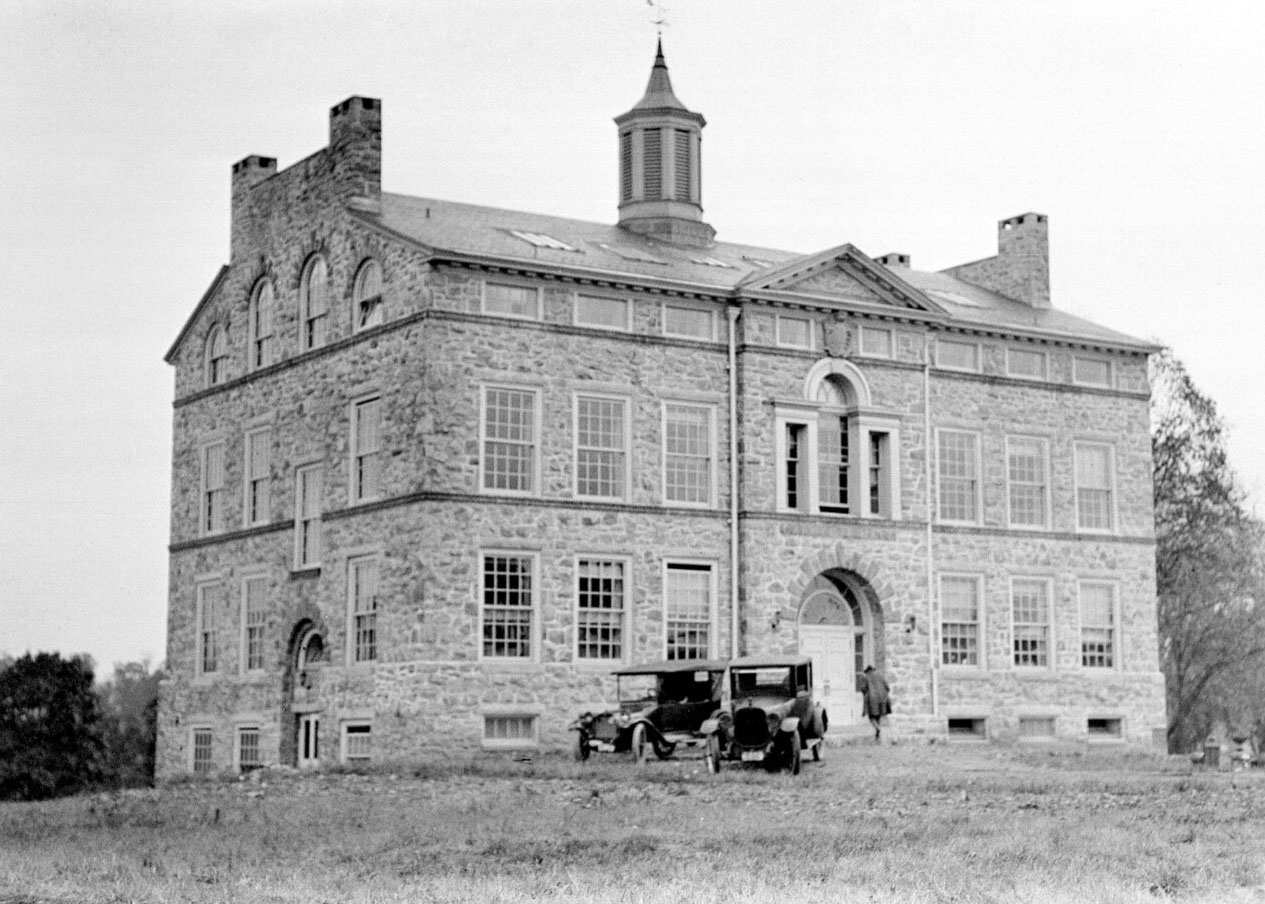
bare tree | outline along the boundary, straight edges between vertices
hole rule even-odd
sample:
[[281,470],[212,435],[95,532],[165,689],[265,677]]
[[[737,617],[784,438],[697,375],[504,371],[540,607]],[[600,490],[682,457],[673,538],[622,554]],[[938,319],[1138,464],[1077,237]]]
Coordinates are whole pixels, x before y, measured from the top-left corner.
[[1218,721],[1240,721],[1249,714],[1237,711],[1250,704],[1233,691],[1244,686],[1265,655],[1265,604],[1262,594],[1262,525],[1244,510],[1244,496],[1228,463],[1223,423],[1212,400],[1198,390],[1180,362],[1167,350],[1152,358],[1152,434],[1157,552],[1157,574],[1161,659],[1166,678],[1169,750],[1188,750]]

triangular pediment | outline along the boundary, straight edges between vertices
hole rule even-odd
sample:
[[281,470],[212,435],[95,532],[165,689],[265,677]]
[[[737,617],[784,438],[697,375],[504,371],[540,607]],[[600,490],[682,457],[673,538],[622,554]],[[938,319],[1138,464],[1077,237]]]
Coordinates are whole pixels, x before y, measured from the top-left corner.
[[844,245],[794,260],[773,270],[755,274],[738,287],[743,292],[786,294],[942,313],[942,308],[924,293],[906,282],[886,267],[872,260],[851,245]]

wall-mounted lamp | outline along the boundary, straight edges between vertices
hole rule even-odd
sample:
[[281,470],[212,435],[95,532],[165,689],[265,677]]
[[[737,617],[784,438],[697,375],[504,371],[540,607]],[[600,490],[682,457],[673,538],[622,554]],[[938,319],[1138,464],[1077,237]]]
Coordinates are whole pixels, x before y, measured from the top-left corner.
[[916,627],[916,615],[910,614],[904,619],[904,627],[905,633],[912,633]]
[[770,624],[771,629],[775,631],[779,628],[781,618],[780,615],[780,611],[775,611],[771,617]]

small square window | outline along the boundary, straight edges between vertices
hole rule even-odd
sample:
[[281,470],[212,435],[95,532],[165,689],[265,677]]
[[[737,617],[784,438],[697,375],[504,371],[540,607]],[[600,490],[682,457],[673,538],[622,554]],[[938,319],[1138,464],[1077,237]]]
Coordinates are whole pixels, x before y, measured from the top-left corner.
[[368,763],[371,758],[371,725],[367,722],[345,723],[342,727],[342,759],[344,763]]
[[629,330],[629,315],[630,307],[629,300],[577,294],[575,302],[575,321],[577,325],[624,331]]
[[667,336],[713,341],[713,319],[711,311],[701,308],[665,304],[663,308],[663,333]]
[[892,358],[893,339],[891,330],[863,326],[860,330],[860,349],[862,354],[875,357]]
[[484,286],[483,313],[516,318],[536,320],[540,318],[539,305],[539,292],[535,287],[501,284],[488,282]]
[[812,348],[812,322],[807,318],[778,315],[776,321],[777,342],[779,346],[808,349]]
[[979,346],[975,343],[941,339],[936,342],[936,358],[937,364],[940,368],[973,372],[977,372],[979,368]]
[[535,747],[537,742],[536,733],[537,717],[533,715],[513,714],[485,715],[484,722],[483,744],[487,747]]
[[947,721],[949,740],[987,740],[986,719],[981,717],[950,717]]
[[1122,736],[1122,719],[1112,717],[1089,717],[1087,721],[1087,733],[1090,740],[1120,740]]
[[1027,349],[1012,348],[1007,350],[1007,374],[1016,377],[1041,380],[1046,379],[1046,357],[1044,352]]
[[1075,383],[1092,386],[1108,387],[1112,386],[1111,362],[1105,359],[1093,358],[1084,358],[1079,356],[1074,358],[1073,367],[1073,379]]
[[1020,717],[1019,722],[1019,738],[1027,740],[1050,739],[1055,738],[1055,717]]

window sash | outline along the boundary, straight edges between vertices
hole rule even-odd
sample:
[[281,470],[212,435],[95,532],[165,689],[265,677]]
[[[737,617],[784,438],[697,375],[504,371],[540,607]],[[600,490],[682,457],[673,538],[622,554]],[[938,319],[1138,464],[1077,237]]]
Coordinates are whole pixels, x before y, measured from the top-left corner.
[[252,366],[256,368],[265,367],[273,362],[273,353],[275,297],[271,284],[264,282],[258,289],[253,300],[251,315]]
[[534,563],[531,557],[506,554],[488,554],[483,558],[482,643],[483,658],[531,658],[533,654],[534,584]]
[[484,717],[484,739],[488,741],[533,741],[534,737],[536,716],[526,715],[497,715]]
[[1077,495],[1077,515],[1079,528],[1089,530],[1112,530],[1114,526],[1111,450],[1107,445],[1077,443],[1074,448]]
[[354,644],[353,662],[364,662],[377,660],[377,642],[376,621],[379,604],[379,563],[377,558],[365,558],[351,561],[349,565],[349,592]]
[[267,614],[266,605],[266,579],[262,576],[253,576],[245,579],[243,583],[244,633],[244,646],[242,660],[247,671],[264,669],[265,659],[264,634]]
[[979,652],[979,639],[980,589],[978,579],[945,577],[940,581],[941,601],[941,630],[942,664],[976,666],[980,665]]
[[535,485],[536,451],[536,394],[531,391],[489,387],[484,392],[483,463],[483,489],[525,493],[533,492]]
[[246,513],[248,525],[264,523],[270,520],[270,476],[271,454],[271,431],[266,429],[252,432],[246,434],[245,470],[246,474]]
[[941,520],[975,522],[978,516],[978,446],[974,434],[949,431],[940,431],[938,443],[939,512]]
[[1050,619],[1048,586],[1045,582],[1015,581],[1012,585],[1011,594],[1014,665],[1024,667],[1048,667],[1050,662]]
[[609,498],[622,498],[625,493],[626,454],[625,449],[626,434],[625,401],[598,397],[578,396],[576,402],[576,493],[581,496]]
[[355,283],[354,296],[356,330],[362,330],[382,323],[382,272],[380,264],[373,259],[362,264]]
[[1033,438],[1007,438],[1007,456],[1009,518],[1012,525],[1043,527],[1047,524],[1046,505],[1046,446],[1042,440]]
[[260,745],[260,732],[258,728],[239,728],[238,733],[238,765],[241,770],[257,768],[262,765]]
[[575,323],[579,325],[626,331],[628,327],[629,302],[625,299],[619,299],[581,294],[576,296],[575,305]]
[[382,466],[381,443],[381,398],[373,398],[357,402],[354,407],[354,456],[353,461],[354,501],[376,498],[381,492],[381,470]]
[[713,568],[709,565],[667,564],[665,574],[665,621],[666,659],[707,658],[710,654],[710,645],[713,599]]
[[324,258],[319,257],[314,259],[309,266],[304,286],[304,349],[311,349],[319,346],[324,343],[328,308],[329,275],[328,266]]
[[818,416],[817,446],[818,460],[818,504],[822,511],[845,513],[850,512],[849,487],[849,477],[850,457],[848,420],[845,416],[823,413]]
[[1083,584],[1079,587],[1081,630],[1081,665],[1088,668],[1113,668],[1115,664],[1116,631],[1115,600],[1114,588],[1109,585]]
[[1031,379],[1044,379],[1046,375],[1046,356],[1044,352],[1027,349],[1008,348],[1006,358],[1007,375]]
[[527,319],[539,319],[539,290],[534,287],[487,282],[484,287],[484,313]]
[[625,564],[616,560],[582,559],[577,562],[577,659],[620,660],[623,656],[623,635],[626,603],[625,590]]
[[1077,356],[1073,360],[1073,379],[1076,383],[1093,386],[1110,387],[1112,383],[1112,369],[1110,360],[1091,358],[1085,358]]
[[975,372],[979,370],[979,346],[975,343],[960,342],[942,339],[937,341],[936,346],[937,365],[942,368]]
[[664,495],[667,502],[705,505],[711,503],[712,461],[711,413],[709,408],[687,405],[667,404],[665,408],[664,427]]
[[197,590],[197,611],[196,615],[197,627],[197,671],[201,674],[210,674],[218,671],[218,610],[221,602],[220,597],[223,588],[218,584],[200,585]]
[[711,341],[713,337],[713,319],[711,310],[693,307],[664,304],[663,309],[663,330],[665,335],[670,336]]
[[802,483],[803,469],[806,464],[803,459],[803,442],[807,431],[803,424],[786,424],[786,455],[785,459],[786,487],[785,505],[788,509],[799,510],[801,503],[801,494],[805,488]]
[[205,774],[212,771],[212,731],[208,729],[194,729],[192,734],[193,762],[193,771],[197,774]]
[[300,567],[313,565],[319,562],[321,557],[320,540],[320,533],[323,474],[321,466],[314,465],[298,469],[296,473],[296,562]]
[[343,725],[344,762],[367,762],[371,761],[372,741],[372,731],[370,725],[358,724]]

